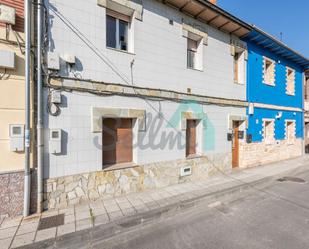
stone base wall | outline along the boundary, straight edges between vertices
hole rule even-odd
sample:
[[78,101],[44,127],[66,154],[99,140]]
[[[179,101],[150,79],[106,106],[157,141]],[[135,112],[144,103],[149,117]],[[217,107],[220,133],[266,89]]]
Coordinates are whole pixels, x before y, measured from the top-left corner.
[[292,143],[285,140],[278,140],[271,144],[266,144],[265,142],[253,143],[248,144],[246,143],[240,145],[240,167],[244,168],[257,166],[284,160],[297,157],[302,155],[302,139],[295,139]]
[[23,196],[24,172],[9,172],[11,173],[6,173],[0,174],[0,216],[16,216],[20,214],[22,214],[23,206]]
[[[101,198],[118,196],[134,192],[140,192],[146,190],[160,188],[179,183],[193,180],[204,179],[220,171],[228,172],[231,171],[231,152],[226,154],[214,155],[190,159],[156,163],[124,169],[109,171],[101,171],[50,179],[45,180],[45,201],[44,203],[45,209],[64,208],[68,206],[91,200],[95,200]],[[180,169],[185,166],[192,166],[192,175],[183,177],[180,176]]]
[[[24,187],[24,172],[22,171],[14,172],[0,173],[0,217],[12,217],[20,215],[23,213]],[[30,213],[35,213],[37,210],[37,177],[36,170],[31,170],[31,182],[30,205]]]

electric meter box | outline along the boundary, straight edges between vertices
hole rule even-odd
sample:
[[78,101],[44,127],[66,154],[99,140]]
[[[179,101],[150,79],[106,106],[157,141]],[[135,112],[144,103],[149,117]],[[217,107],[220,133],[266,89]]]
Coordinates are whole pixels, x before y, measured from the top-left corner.
[[51,92],[51,103],[57,104],[61,104],[61,91],[59,90],[54,90],[52,91]]
[[15,152],[20,152],[24,151],[24,142],[25,144],[24,137],[24,125],[16,124],[12,124],[9,126],[10,146],[10,151]]
[[16,10],[13,8],[3,4],[0,4],[0,22],[2,22],[8,24],[15,25],[15,22]]
[[11,69],[15,69],[15,52],[12,51],[0,50],[0,68]]
[[61,154],[62,150],[61,149],[62,133],[61,129],[50,129],[49,144],[49,152],[53,154]]

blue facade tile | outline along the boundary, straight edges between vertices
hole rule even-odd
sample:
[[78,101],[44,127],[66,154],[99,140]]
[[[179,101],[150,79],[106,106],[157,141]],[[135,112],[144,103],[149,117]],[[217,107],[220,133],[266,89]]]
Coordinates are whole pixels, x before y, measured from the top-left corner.
[[[275,140],[285,140],[285,124],[286,120],[296,120],[296,138],[303,138],[303,86],[302,84],[303,70],[300,66],[277,55],[249,40],[244,40],[247,42],[248,52],[247,75],[247,101],[250,103],[256,103],[280,106],[285,107],[299,108],[299,111],[287,111],[265,108],[254,108],[254,114],[250,115],[247,109],[248,121],[248,126],[247,133],[252,135],[252,142],[262,142],[263,138],[263,119],[275,119]],[[264,56],[274,61],[275,61],[275,84],[274,86],[263,83],[263,62]],[[288,95],[286,92],[286,71],[287,67],[295,70],[295,95]],[[282,117],[279,119],[276,118],[278,112],[282,112]]]
[[[249,54],[248,58],[247,79],[248,84],[247,89],[247,100],[250,102],[269,104],[281,106],[286,106],[291,107],[302,108],[303,103],[302,98],[303,94],[302,83],[302,69],[296,65],[283,59],[276,55],[252,43],[248,42],[248,48]],[[263,57],[265,56],[275,61],[275,86],[268,85],[263,82]],[[295,70],[295,95],[291,96],[286,94],[286,69],[287,67],[291,68]]]
[[[263,127],[263,119],[274,119],[275,123],[275,140],[285,140],[285,120],[296,120],[296,138],[303,138],[303,112],[283,111],[276,110],[261,108],[255,108],[253,116],[248,114],[248,128],[247,133],[252,135],[252,142],[261,142],[263,139],[262,129]],[[276,119],[278,112],[282,112],[282,116],[280,119]]]

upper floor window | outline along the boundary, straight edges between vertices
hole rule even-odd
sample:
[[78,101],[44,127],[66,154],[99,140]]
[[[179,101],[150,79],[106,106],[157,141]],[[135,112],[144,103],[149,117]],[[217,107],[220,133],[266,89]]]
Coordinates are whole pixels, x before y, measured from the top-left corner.
[[115,11],[107,10],[106,21],[106,46],[110,48],[112,48],[124,51],[128,51],[129,43],[128,45],[129,35],[129,29],[130,17],[116,12]]
[[295,95],[295,70],[288,68],[287,67],[286,74],[286,93],[289,95]]
[[197,49],[198,45],[197,41],[193,40],[189,38],[187,40],[187,67],[189,68],[196,69],[197,65]]
[[196,34],[189,32],[188,31],[187,44],[187,67],[193,69],[202,70],[203,68],[203,37],[200,36]]
[[263,83],[270,85],[275,85],[275,62],[272,60],[265,57],[264,56],[263,69]]
[[236,49],[235,47],[235,52],[233,56],[233,60],[234,76],[234,82],[240,84],[245,84],[246,73],[245,54],[245,50],[237,47]]

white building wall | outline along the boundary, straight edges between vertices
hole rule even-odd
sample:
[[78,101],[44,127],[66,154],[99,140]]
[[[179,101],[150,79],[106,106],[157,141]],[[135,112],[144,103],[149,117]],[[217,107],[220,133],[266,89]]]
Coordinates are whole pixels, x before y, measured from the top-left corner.
[[[105,11],[106,9],[97,5],[97,0],[50,0],[50,9],[54,8],[57,14],[50,10],[50,50],[61,55],[65,53],[76,55],[77,59],[76,69],[78,72],[77,77],[112,83],[131,84],[133,79],[135,85],[155,88],[159,88],[186,92],[187,88],[191,88],[193,93],[226,98],[232,98],[245,100],[246,86],[233,84],[233,58],[230,52],[230,35],[222,32],[182,14],[178,11],[153,0],[143,0],[143,21],[134,20],[134,54],[122,52],[106,48]],[[186,55],[187,41],[182,35],[182,18],[203,27],[209,34],[208,46],[203,45],[203,71],[187,69],[187,59]],[[73,75],[62,67],[62,76]],[[169,25],[169,19],[174,20],[174,25]],[[81,40],[77,35],[86,38],[87,42]],[[69,27],[77,31],[78,35],[73,32]],[[64,21],[57,16],[63,16]],[[134,60],[133,66],[130,64]]]
[[[141,109],[145,110],[147,114],[146,123],[146,131],[138,131],[138,145],[136,148],[137,158],[136,163],[140,165],[157,162],[184,159],[186,158],[185,151],[185,130],[181,130],[180,125],[174,128],[170,126],[175,123],[170,120],[179,107],[179,103],[164,101],[151,101],[138,98],[116,96],[106,97],[92,95],[88,93],[72,92],[62,92],[62,97],[61,114],[55,117],[45,113],[44,117],[45,133],[45,177],[50,178],[102,170],[102,133],[92,133],[91,128],[91,107],[104,107]],[[203,154],[207,155],[215,153],[218,154],[231,152],[231,142],[227,141],[228,125],[229,115],[245,115],[246,111],[245,108],[227,107],[220,107],[213,105],[204,105],[201,110],[207,115],[209,122],[207,126],[203,131],[207,146],[203,146]],[[61,127],[63,136],[62,145],[62,153],[58,155],[49,153],[49,129],[56,129]],[[172,146],[164,145],[162,138],[164,131],[168,136],[171,132],[174,137],[179,133],[181,134],[182,147],[179,148],[176,143]],[[157,119],[156,122],[163,122],[157,133],[151,133],[154,129],[150,126],[155,124],[152,118],[157,116],[160,112],[162,119]],[[47,99],[47,91],[45,91],[45,99]],[[213,132],[215,140],[211,139]]]

